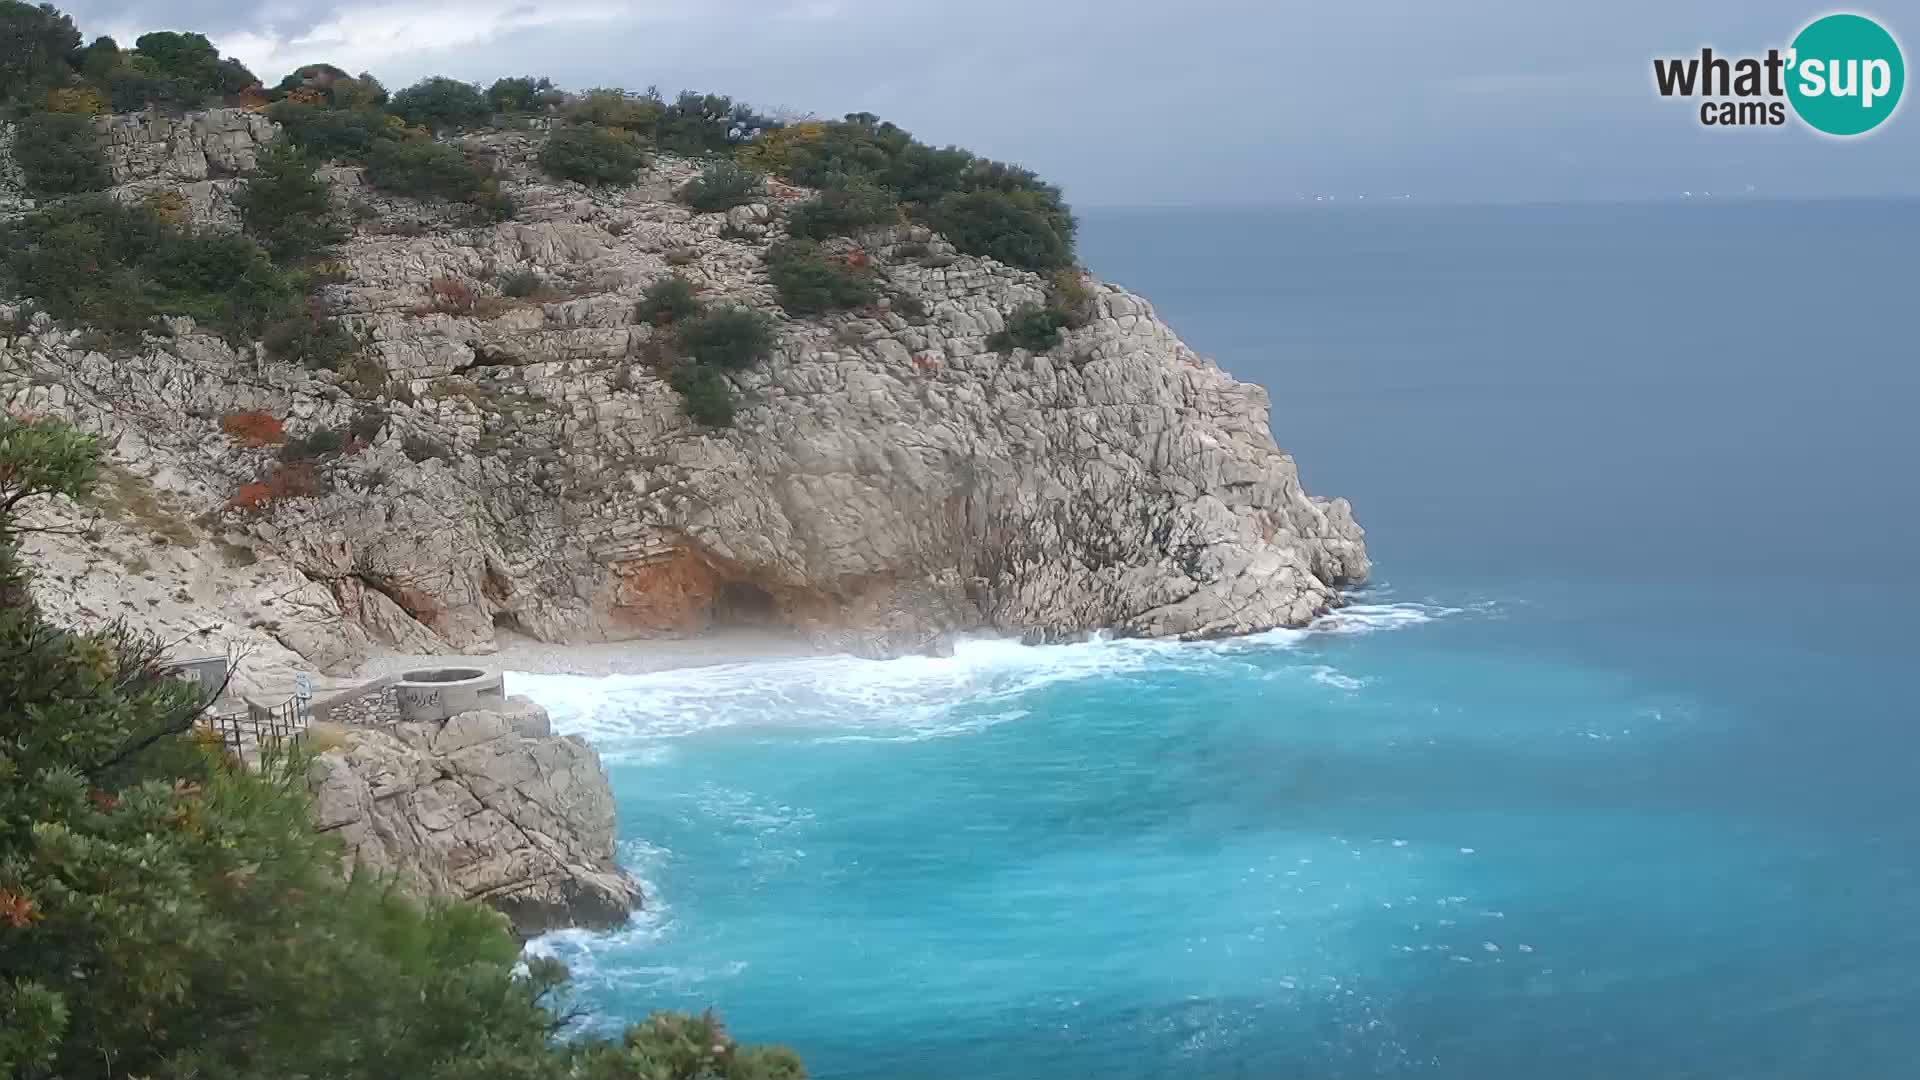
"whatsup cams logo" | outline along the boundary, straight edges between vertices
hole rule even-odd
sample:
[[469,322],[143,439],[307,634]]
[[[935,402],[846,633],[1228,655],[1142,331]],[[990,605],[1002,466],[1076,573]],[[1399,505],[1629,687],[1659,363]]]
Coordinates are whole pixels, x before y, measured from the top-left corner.
[[1878,128],[1892,116],[1902,96],[1905,72],[1901,49],[1890,32],[1874,20],[1857,14],[1829,14],[1806,25],[1786,49],[1769,49],[1764,57],[1728,57],[1704,47],[1697,56],[1653,60],[1654,86],[1663,98],[1701,99],[1698,109],[1699,123],[1712,127],[1785,126],[1790,114],[1817,131],[1834,136],[1858,136]]

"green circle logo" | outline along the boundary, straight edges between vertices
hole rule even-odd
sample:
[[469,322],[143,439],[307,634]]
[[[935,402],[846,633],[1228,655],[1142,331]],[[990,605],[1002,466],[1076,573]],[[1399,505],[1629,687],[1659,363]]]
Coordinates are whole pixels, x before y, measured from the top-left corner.
[[1904,85],[1904,64],[1899,47],[1890,33],[1873,20],[1854,14],[1834,14],[1818,19],[1801,30],[1793,42],[1789,62],[1788,96],[1796,113],[1811,127],[1834,136],[1854,136],[1872,130],[1891,116],[1899,102]]

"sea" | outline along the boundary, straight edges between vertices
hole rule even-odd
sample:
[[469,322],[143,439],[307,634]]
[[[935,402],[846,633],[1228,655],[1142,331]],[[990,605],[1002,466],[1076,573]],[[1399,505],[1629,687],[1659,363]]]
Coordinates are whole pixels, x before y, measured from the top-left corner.
[[1271,393],[1273,431],[1314,493],[1350,497],[1376,563],[1375,580],[1317,626],[1200,644],[1113,640],[1047,647],[970,640],[950,659],[807,658],[618,678],[510,677],[604,753],[617,795],[621,858],[648,886],[649,908],[618,933],[562,932],[531,946],[570,965],[585,1029],[610,1032],[657,1009],[717,1010],[741,1040],[792,1045],[821,1080],[1288,1078],[1871,1080],[1920,1077],[1920,568],[1919,202],[1729,202],[1093,211],[1083,214],[1082,255],[1093,270],[1148,297],[1190,344]]

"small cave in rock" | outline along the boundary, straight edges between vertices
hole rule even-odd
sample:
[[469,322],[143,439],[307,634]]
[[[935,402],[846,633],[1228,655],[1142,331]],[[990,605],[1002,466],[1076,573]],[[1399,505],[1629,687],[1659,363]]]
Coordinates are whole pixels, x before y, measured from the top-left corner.
[[516,616],[511,611],[496,611],[492,617],[492,625],[496,632],[504,632],[524,635],[524,631]]
[[715,594],[713,602],[713,624],[718,627],[755,627],[784,626],[781,610],[774,596],[765,589],[749,581],[729,580],[721,583]]

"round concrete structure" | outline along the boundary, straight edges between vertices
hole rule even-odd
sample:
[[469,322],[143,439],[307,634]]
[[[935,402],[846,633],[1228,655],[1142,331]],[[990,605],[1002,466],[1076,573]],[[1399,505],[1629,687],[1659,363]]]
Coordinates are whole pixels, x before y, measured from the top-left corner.
[[401,719],[408,721],[443,721],[459,714],[479,710],[499,710],[505,703],[503,674],[472,668],[452,667],[409,671],[402,674],[394,685],[395,695]]

